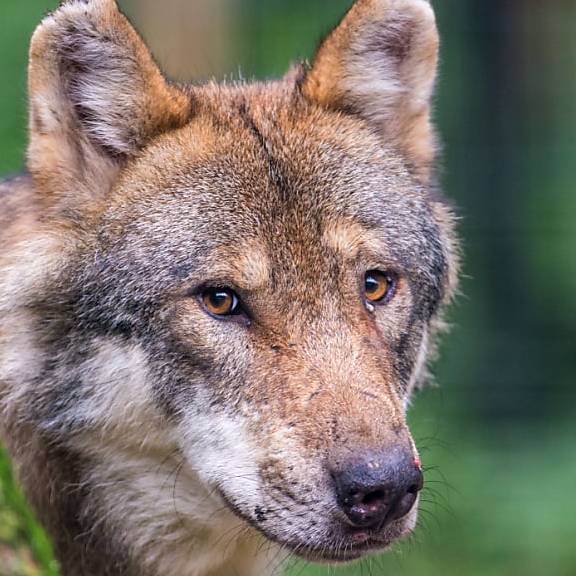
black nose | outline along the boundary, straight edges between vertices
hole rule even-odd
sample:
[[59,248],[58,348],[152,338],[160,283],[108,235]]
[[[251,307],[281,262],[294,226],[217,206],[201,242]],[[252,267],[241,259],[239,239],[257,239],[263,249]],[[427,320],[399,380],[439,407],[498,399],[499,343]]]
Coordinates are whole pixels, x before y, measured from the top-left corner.
[[423,476],[419,462],[412,454],[392,450],[388,452],[368,454],[365,458],[352,461],[346,466],[339,466],[339,471],[333,473],[339,505],[354,526],[364,528],[383,527],[390,522],[403,517],[412,509],[423,486]]

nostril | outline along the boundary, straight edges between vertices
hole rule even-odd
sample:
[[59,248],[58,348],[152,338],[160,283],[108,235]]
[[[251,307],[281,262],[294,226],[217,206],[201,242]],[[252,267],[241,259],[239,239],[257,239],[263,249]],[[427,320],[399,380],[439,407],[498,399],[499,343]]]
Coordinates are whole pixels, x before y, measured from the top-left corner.
[[394,520],[399,519],[407,515],[414,506],[416,502],[417,498],[418,491],[414,492],[409,492],[404,495],[396,504],[391,513],[389,517],[390,520]]
[[413,508],[417,500],[419,492],[423,489],[423,476],[421,472],[419,472],[417,482],[413,483],[397,501],[397,502],[390,514],[390,519],[393,520],[401,518],[407,515]]
[[354,489],[349,492],[347,497],[343,498],[342,507],[348,518],[355,526],[365,528],[380,524],[389,510],[389,504],[390,498],[388,492],[384,489],[378,489],[369,491]]
[[361,503],[364,505],[368,506],[381,505],[385,499],[386,493],[382,490],[377,490],[367,494],[362,498]]

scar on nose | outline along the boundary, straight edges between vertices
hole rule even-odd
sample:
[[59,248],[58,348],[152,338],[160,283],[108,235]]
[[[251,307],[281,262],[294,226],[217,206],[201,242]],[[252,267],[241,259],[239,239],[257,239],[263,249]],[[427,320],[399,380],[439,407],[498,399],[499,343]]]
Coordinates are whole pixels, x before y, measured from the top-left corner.
[[362,393],[366,396],[370,398],[375,400],[379,400],[380,399],[379,396],[369,391],[365,390],[363,390]]
[[315,391],[311,393],[308,399],[309,402],[320,395],[321,391],[321,387]]

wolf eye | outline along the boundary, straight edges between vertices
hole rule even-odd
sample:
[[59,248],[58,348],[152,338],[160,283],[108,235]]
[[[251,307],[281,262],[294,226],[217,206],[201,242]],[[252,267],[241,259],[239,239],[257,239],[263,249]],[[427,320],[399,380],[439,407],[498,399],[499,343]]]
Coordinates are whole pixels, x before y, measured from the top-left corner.
[[239,314],[241,310],[240,302],[238,297],[235,292],[229,289],[213,288],[207,288],[201,295],[201,300],[205,308],[211,315],[221,317],[227,317]]
[[373,304],[385,303],[392,297],[395,289],[395,279],[391,274],[378,271],[370,271],[366,273],[365,280],[365,293],[368,303]]

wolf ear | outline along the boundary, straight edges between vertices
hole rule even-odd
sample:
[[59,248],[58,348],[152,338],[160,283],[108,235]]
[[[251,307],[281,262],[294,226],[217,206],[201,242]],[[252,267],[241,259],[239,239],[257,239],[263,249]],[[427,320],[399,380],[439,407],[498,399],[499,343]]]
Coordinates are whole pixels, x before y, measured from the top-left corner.
[[140,37],[118,9],[114,0],[65,0],[55,12],[44,20],[33,36],[30,54],[29,77],[29,105],[30,143],[28,153],[29,168],[43,194],[51,196],[50,204],[66,203],[72,194],[78,199],[89,200],[105,193],[109,188],[123,162],[136,154],[156,135],[184,124],[189,116],[190,98],[166,82]]
[[428,0],[357,0],[338,27],[329,35],[319,48],[315,60],[302,85],[303,94],[310,100],[328,108],[361,115],[376,128],[385,140],[395,145],[404,153],[415,169],[424,179],[428,178],[435,152],[435,140],[430,121],[431,101],[436,74],[439,42],[434,13]]

